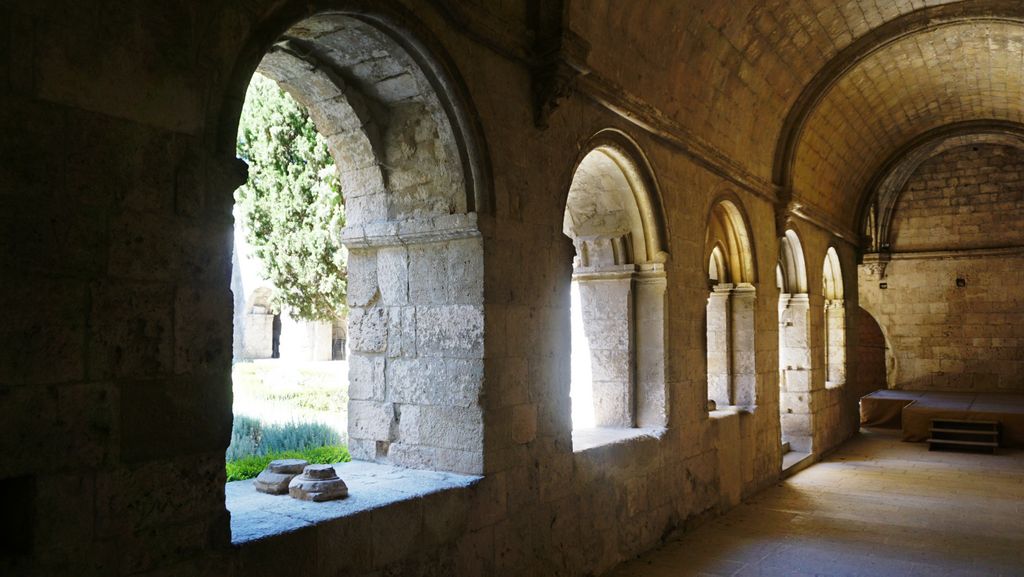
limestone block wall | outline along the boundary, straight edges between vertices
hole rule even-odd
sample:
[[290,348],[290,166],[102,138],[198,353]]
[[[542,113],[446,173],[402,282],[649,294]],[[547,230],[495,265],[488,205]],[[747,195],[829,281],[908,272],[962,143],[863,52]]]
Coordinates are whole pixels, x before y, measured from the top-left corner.
[[[1023,279],[1024,254],[1004,254],[958,258],[900,259],[889,263],[884,281],[862,268],[863,306],[883,328],[893,359],[889,368],[888,383],[891,388],[922,390],[1024,391],[1024,378],[1021,374],[1024,311],[1020,300],[1009,287]],[[957,287],[956,278],[965,279],[965,287]],[[879,289],[879,282],[885,282],[889,288]]]
[[982,144],[951,149],[923,163],[911,178],[897,203],[892,226],[892,259],[881,274],[863,265],[859,271],[863,307],[879,324],[891,353],[888,382],[891,388],[931,390],[1024,391],[1021,368],[1024,309],[1018,288],[1022,279],[1021,225],[1024,220],[1024,178],[1021,173],[1024,152],[1008,146]]
[[349,308],[350,387],[349,420],[350,451],[354,458],[392,462],[408,466],[475,473],[482,469],[482,420],[479,402],[483,366],[482,247],[479,237],[440,242],[350,250]]
[[1024,232],[1019,225],[1024,219],[1024,150],[1005,145],[979,144],[951,149],[922,163],[908,181],[897,203],[891,229],[892,251],[907,252],[1017,246],[1024,244]]
[[[235,359],[262,359],[271,358],[273,354],[273,346],[274,314],[269,312],[265,313],[257,313],[252,312],[242,315],[242,329],[239,335],[242,343],[241,349]],[[236,320],[239,315],[235,314]]]

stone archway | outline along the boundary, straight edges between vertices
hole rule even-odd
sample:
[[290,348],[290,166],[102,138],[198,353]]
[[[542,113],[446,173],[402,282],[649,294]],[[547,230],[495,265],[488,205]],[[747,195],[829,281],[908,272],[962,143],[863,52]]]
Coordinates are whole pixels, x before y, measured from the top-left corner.
[[722,199],[715,203],[710,212],[706,237],[706,254],[709,294],[706,313],[708,399],[720,408],[731,406],[753,407],[757,405],[754,336],[754,319],[756,298],[754,256],[747,225],[739,206],[732,199]]
[[656,184],[637,145],[617,131],[604,131],[592,139],[587,151],[578,162],[568,192],[562,232],[572,240],[575,248],[572,289],[574,309],[572,386],[574,430],[591,426],[607,427],[664,426],[667,422],[664,354],[665,326],[664,304],[666,283],[664,266],[666,236]]
[[829,247],[823,263],[823,284],[822,288],[824,299],[823,327],[824,361],[826,387],[838,387],[846,382],[846,313],[844,299],[844,285],[842,271],[838,255],[834,247]]
[[[476,133],[467,127],[470,114],[460,108],[454,81],[414,34],[391,27],[389,18],[333,10],[304,18],[283,31],[264,51],[255,70],[272,79],[308,110],[319,132],[327,139],[339,173],[347,220],[345,228],[336,232],[348,250],[349,449],[353,458],[386,462],[406,466],[479,474],[483,469],[483,408],[479,402],[483,383],[483,248],[476,210],[487,205],[487,188],[478,159]],[[444,422],[445,432],[434,429]]]
[[806,270],[803,247],[799,237],[794,230],[788,228],[780,239],[778,272],[779,288],[779,400],[782,444],[789,443],[789,448],[795,452],[808,453],[812,451],[813,428],[810,332],[810,312]]

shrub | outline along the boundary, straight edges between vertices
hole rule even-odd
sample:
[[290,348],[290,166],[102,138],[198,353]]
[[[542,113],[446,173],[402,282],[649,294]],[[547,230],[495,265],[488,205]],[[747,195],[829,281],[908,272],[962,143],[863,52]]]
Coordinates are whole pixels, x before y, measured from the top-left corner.
[[231,441],[226,453],[226,461],[237,461],[246,457],[263,455],[285,451],[300,451],[328,446],[339,446],[342,441],[341,435],[331,427],[323,423],[315,422],[305,423],[265,424],[257,419],[243,415],[239,415],[234,418]]
[[313,422],[315,423],[289,423],[282,425],[264,425],[257,450],[262,454],[291,450],[301,450],[318,447],[337,445],[341,443],[341,438],[337,431],[325,424]]
[[235,481],[255,478],[271,461],[279,459],[294,458],[304,459],[313,464],[331,464],[350,461],[351,459],[346,447],[336,445],[310,448],[301,451],[293,450],[276,452],[260,455],[252,455],[235,460],[231,460],[226,463],[227,481]]

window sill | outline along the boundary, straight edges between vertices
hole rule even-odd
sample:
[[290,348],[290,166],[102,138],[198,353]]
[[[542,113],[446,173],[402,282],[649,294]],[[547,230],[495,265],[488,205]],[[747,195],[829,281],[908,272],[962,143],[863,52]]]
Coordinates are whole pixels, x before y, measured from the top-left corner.
[[665,432],[665,428],[646,428],[595,427],[591,428],[572,430],[573,452],[578,453],[601,447],[623,443],[642,438],[661,438]]
[[708,415],[710,419],[720,419],[727,418],[734,415],[747,414],[751,414],[755,412],[758,406],[754,405],[748,406],[732,405],[725,406],[722,406],[713,411],[708,411]]
[[256,491],[251,480],[232,482],[225,485],[226,506],[231,515],[232,544],[238,545],[298,530],[315,525],[432,494],[472,486],[482,477],[432,471],[410,469],[359,461],[334,465],[338,474],[348,486],[350,496],[340,500],[317,503],[294,499],[286,495],[270,495]]

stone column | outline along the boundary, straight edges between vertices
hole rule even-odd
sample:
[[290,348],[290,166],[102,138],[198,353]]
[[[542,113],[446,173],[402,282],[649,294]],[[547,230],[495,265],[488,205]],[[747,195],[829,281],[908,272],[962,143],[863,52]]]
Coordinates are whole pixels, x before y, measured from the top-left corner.
[[665,310],[666,280],[664,270],[659,264],[657,269],[643,271],[634,278],[635,329],[636,419],[637,425],[643,427],[661,427],[667,425],[667,396],[665,382]]
[[826,381],[829,386],[837,386],[846,382],[846,329],[844,300],[839,299],[834,300],[826,300],[824,315],[826,335],[825,349],[826,369]]
[[596,425],[601,426],[630,427],[635,425],[634,417],[635,395],[634,376],[635,372],[633,343],[634,324],[632,267],[627,270],[620,270],[583,273],[575,277],[579,285],[584,329],[589,345],[591,358],[593,397]]
[[726,283],[721,283],[713,287],[708,299],[706,319],[708,399],[715,401],[718,406],[723,407],[733,404],[730,393],[731,388],[730,319],[730,296],[734,285]]
[[809,342],[810,312],[808,294],[787,295],[786,307],[780,312],[780,370],[781,374],[780,389],[780,413],[783,441],[790,441],[793,451],[810,452],[812,434],[811,359]]
[[754,286],[748,283],[742,283],[733,288],[730,300],[732,385],[731,396],[733,405],[750,407],[756,404],[755,327],[755,318],[756,292]]

